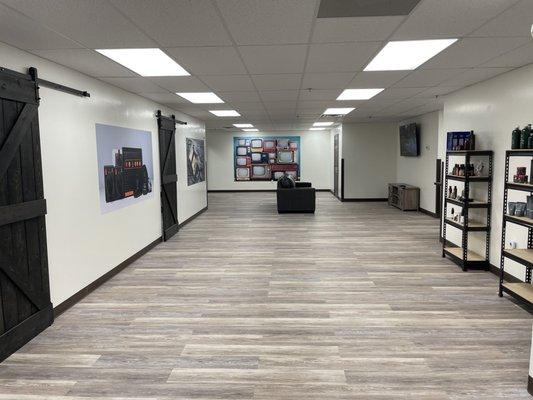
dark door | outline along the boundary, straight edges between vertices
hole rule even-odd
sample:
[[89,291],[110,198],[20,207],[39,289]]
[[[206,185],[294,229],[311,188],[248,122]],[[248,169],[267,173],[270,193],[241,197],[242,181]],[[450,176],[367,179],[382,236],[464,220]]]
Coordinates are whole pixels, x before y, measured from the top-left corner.
[[334,181],[333,185],[334,189],[334,195],[339,198],[339,134],[335,134],[334,137],[334,153],[333,157],[334,161]]
[[32,69],[31,76],[0,68],[0,362],[53,323],[53,310],[50,298],[45,221],[46,205],[43,189],[38,113],[39,100],[36,70]]
[[158,120],[159,140],[160,162],[161,192],[162,231],[162,237],[164,242],[176,234],[179,228],[177,210],[177,183],[176,160],[175,133],[176,120],[174,116],[168,117],[161,115],[161,111],[157,111]]
[[443,178],[442,172],[443,170],[443,164],[441,159],[436,159],[436,169],[435,192],[435,212],[436,216],[440,217],[441,215],[442,205],[443,199],[442,195],[443,185],[442,186]]

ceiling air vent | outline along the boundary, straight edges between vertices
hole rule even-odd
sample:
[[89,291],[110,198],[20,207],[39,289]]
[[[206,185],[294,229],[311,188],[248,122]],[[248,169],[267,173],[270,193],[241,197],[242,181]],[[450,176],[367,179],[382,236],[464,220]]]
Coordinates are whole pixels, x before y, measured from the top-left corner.
[[324,18],[360,17],[384,16],[397,16],[408,15],[421,0],[321,0],[317,18]]
[[344,114],[323,114],[319,117],[322,118],[341,118],[345,116]]

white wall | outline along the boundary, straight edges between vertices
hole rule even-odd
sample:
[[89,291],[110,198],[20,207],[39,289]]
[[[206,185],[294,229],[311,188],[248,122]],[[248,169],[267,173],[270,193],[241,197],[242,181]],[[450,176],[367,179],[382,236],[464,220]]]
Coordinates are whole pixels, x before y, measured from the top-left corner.
[[[45,88],[40,90],[41,100],[39,115],[42,151],[44,189],[48,207],[47,230],[50,282],[52,302],[56,306],[161,236],[161,220],[159,188],[160,184],[158,167],[159,163],[157,125],[154,113],[159,108],[166,114],[175,114],[178,119],[186,121],[189,125],[179,134],[179,138],[185,135],[185,130],[195,136],[203,136],[204,124],[190,117],[165,108],[155,103],[69,69],[0,43],[1,66],[24,73],[30,65],[38,68],[39,77],[90,92],[91,98],[82,98]],[[155,195],[150,199],[102,216],[99,205],[95,123],[99,123],[151,131],[155,178],[153,184]],[[205,202],[197,200],[203,197],[195,190],[188,191],[180,184],[179,217],[185,219],[202,208]],[[185,145],[178,140],[178,171],[181,182],[185,180],[183,173],[186,169],[182,152]],[[187,199],[192,191],[191,201]]]
[[[505,151],[511,147],[511,132],[518,125],[522,126],[533,121],[533,115],[531,109],[533,102],[533,65],[529,65],[453,93],[444,98],[443,130],[439,137],[439,156],[444,158],[446,145],[446,132],[457,130],[474,130],[476,137],[476,149],[494,150],[493,198],[490,260],[493,265],[499,266],[501,241],[503,190],[505,162]],[[527,237],[527,232],[525,228],[515,227],[508,223],[507,238],[512,238],[517,241],[520,247],[526,247]],[[519,278],[524,279],[525,268],[507,259],[506,264],[506,270]],[[525,202],[526,194],[514,192],[510,197],[511,201],[519,199]],[[521,164],[528,167],[528,174],[532,173],[529,168],[530,160],[525,158]],[[516,163],[511,166],[511,174],[516,170]],[[479,240],[472,243],[479,246]]]
[[[418,124],[420,133],[420,156],[416,157],[403,157],[399,155],[399,149],[397,155],[397,182],[410,184],[420,188],[420,207],[431,212],[435,212],[435,187],[434,183],[436,174],[436,162],[438,150],[439,122],[442,112],[436,111],[407,120],[401,121],[398,126],[413,123]],[[397,146],[400,147],[399,138],[399,130],[397,130]]]
[[398,127],[396,123],[344,123],[342,127],[342,157],[345,161],[345,199],[386,198],[388,195],[388,183],[396,181],[396,160],[398,152]]
[[329,130],[297,133],[264,132],[260,133],[232,132],[215,130],[207,132],[208,176],[208,190],[268,190],[276,188],[276,182],[272,181],[263,182],[259,181],[234,181],[234,161],[233,138],[240,137],[296,136],[300,136],[301,144],[300,163],[301,181],[311,182],[316,189],[331,189],[331,172],[333,168],[332,159],[332,153],[330,149],[330,135]]

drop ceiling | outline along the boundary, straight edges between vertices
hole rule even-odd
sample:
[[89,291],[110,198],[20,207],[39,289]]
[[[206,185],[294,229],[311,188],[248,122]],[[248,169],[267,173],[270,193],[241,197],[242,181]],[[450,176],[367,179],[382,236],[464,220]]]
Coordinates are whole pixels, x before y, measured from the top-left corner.
[[[441,108],[439,96],[533,62],[533,43],[530,32],[533,12],[533,0],[402,0],[387,8],[391,1],[337,0],[300,0],[0,0],[0,41],[69,67],[203,120],[208,128],[220,128],[247,121],[262,130],[308,129],[329,107],[357,107],[342,121],[395,121]],[[364,67],[389,40],[459,38],[458,42],[413,71],[362,72]],[[94,51],[98,48],[136,48],[140,47],[160,48],[187,70],[192,76],[143,78]],[[341,102],[334,100],[346,88],[376,88],[386,89],[370,100]],[[214,91],[226,104],[192,104],[173,92]],[[219,118],[208,111],[235,108],[243,117]]]

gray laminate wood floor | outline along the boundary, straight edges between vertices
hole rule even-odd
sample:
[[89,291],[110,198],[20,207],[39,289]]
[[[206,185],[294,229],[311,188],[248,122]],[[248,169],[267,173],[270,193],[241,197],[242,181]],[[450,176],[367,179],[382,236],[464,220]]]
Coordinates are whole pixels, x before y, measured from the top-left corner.
[[262,399],[310,400],[339,399],[421,399],[430,400],[525,399],[532,322],[529,314],[508,299],[497,298],[497,279],[488,272],[462,272],[456,265],[440,257],[437,220],[418,213],[403,213],[382,203],[341,203],[328,193],[319,193],[316,215],[277,215],[273,193],[210,194],[209,210],[191,223],[169,242],[160,245],[57,319],[53,326],[0,365],[0,399],[32,400],[127,399]]

